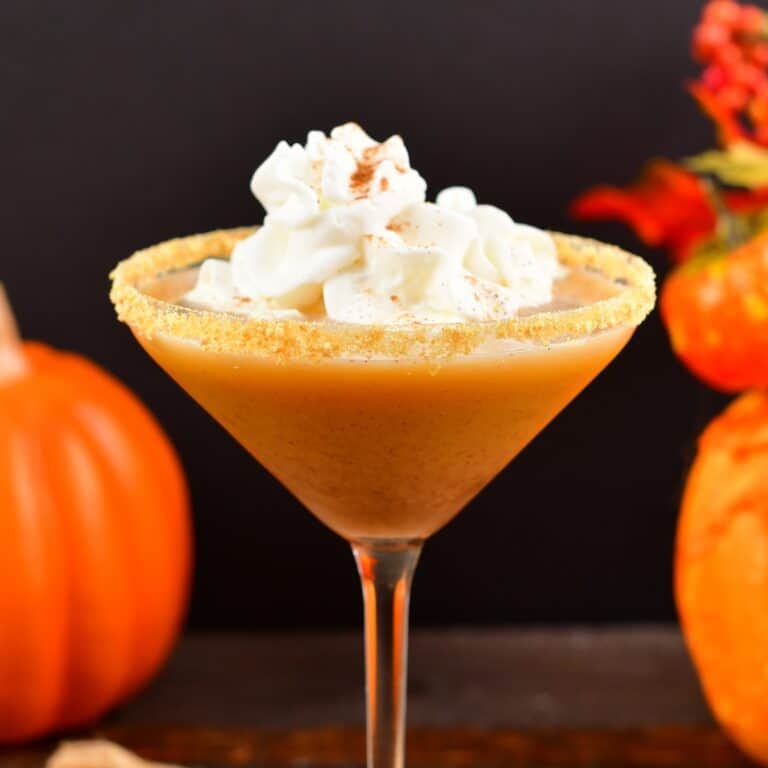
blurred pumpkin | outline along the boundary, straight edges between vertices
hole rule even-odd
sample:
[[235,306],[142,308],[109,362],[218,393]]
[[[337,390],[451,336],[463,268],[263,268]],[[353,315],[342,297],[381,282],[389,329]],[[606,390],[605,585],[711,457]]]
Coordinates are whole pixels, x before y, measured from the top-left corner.
[[717,389],[734,392],[756,387],[768,387],[768,232],[763,232],[744,245],[728,253],[718,253],[693,259],[674,270],[663,284],[660,303],[661,314],[668,330],[673,348],[682,361],[700,378]]
[[743,750],[758,760],[768,763],[768,392],[753,392],[741,396],[705,429],[699,440],[698,452],[686,484],[677,537],[676,560],[676,599],[685,637],[711,708],[719,721]]
[[174,643],[185,608],[189,581],[191,540],[186,486],[180,464],[167,438],[148,411],[127,388],[87,359],[37,343],[20,343],[5,295],[0,284],[0,618],[0,742],[19,741],[93,721],[140,688],[158,669]]

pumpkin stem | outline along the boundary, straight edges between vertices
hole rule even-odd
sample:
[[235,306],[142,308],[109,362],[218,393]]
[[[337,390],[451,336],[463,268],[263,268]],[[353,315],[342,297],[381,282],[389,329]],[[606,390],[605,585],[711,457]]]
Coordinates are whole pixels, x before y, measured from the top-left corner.
[[23,375],[27,371],[28,365],[22,350],[21,341],[13,312],[6,291],[1,281],[0,283],[0,384]]

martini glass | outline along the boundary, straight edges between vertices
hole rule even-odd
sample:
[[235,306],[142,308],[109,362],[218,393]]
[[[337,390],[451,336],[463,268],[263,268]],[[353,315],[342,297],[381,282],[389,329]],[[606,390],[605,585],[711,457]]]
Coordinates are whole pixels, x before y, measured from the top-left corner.
[[195,283],[197,266],[208,257],[227,258],[236,242],[254,231],[240,228],[166,242],[136,253],[114,270],[112,297],[119,315],[149,354],[319,519],[350,542],[362,582],[364,602],[367,711],[367,756],[369,768],[402,768],[404,760],[405,705],[409,593],[413,574],[424,540],[446,523],[615,357],[654,305],[654,273],[643,261],[611,246],[566,235],[554,235],[564,275],[555,282],[553,303],[510,319],[494,322],[366,326],[318,320],[248,318],[245,314],[205,311],[182,306],[179,299]]

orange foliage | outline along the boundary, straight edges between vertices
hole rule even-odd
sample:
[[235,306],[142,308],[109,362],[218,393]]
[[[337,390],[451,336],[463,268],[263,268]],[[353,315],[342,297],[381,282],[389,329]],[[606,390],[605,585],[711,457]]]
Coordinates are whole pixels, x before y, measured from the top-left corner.
[[575,199],[569,210],[574,218],[585,220],[618,220],[628,224],[646,245],[667,248],[673,259],[679,262],[687,259],[695,248],[713,235],[717,222],[715,212],[704,184],[698,177],[677,165],[665,160],[657,160],[648,164],[638,181],[627,187],[599,186],[587,191]]

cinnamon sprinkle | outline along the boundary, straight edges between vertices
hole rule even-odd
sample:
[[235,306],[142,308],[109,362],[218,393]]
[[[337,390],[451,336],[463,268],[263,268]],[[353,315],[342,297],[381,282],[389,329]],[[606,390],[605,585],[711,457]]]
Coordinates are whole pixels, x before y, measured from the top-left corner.
[[368,196],[376,169],[381,161],[380,156],[382,145],[377,144],[363,150],[362,157],[357,163],[357,166],[350,178],[350,186],[357,200]]

